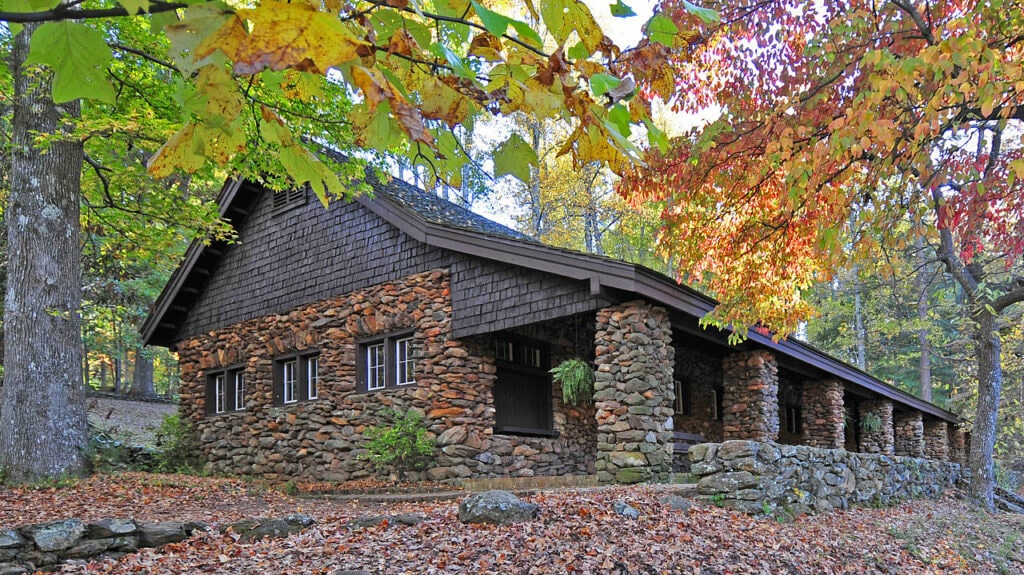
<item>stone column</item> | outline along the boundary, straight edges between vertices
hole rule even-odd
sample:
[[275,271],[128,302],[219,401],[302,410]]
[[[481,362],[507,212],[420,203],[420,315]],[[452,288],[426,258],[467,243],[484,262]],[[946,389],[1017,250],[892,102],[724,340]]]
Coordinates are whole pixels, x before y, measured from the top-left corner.
[[879,453],[889,455],[894,455],[893,418],[893,406],[891,401],[886,399],[862,401],[859,405],[860,451],[866,453]]
[[671,344],[671,327],[667,311],[639,300],[597,311],[595,357],[596,371],[594,396],[598,429],[596,467],[599,482],[633,483],[648,480],[667,480],[670,473],[673,447],[671,419],[674,399],[673,372],[674,350]]
[[921,411],[900,411],[894,413],[894,451],[896,456],[924,457],[925,446],[924,441],[924,429]]
[[948,440],[948,426],[946,421],[930,418],[924,422],[924,456],[929,459],[940,460],[947,460],[949,455]]
[[949,427],[950,443],[950,460],[960,464],[965,467],[967,463],[967,448],[966,435],[963,430],[951,426]]
[[725,440],[742,439],[766,442],[775,442],[778,438],[779,425],[778,402],[778,377],[775,357],[771,352],[758,350],[733,354],[723,358],[723,435]]
[[808,446],[829,449],[838,449],[844,447],[844,384],[838,380],[825,380],[804,382],[800,403],[803,415],[802,443]]

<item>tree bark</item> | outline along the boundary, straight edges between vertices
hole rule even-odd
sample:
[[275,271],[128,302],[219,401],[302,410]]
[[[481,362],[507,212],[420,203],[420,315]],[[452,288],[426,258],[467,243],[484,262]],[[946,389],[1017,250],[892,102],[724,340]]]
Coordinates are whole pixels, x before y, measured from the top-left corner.
[[[81,376],[79,203],[81,174],[84,158],[82,143],[73,139],[59,139],[68,119],[79,116],[79,102],[54,105],[50,95],[52,77],[48,72],[27,74],[24,66],[31,35],[38,25],[30,24],[12,40],[11,67],[15,83],[12,143],[11,186],[7,216],[9,262],[4,329],[5,339],[5,382],[0,391],[0,468],[7,482],[23,483],[69,475],[82,475],[89,471],[87,426],[84,389]],[[45,152],[33,143],[37,134],[57,136]]]
[[154,382],[154,366],[153,357],[146,348],[141,346],[135,350],[135,361],[133,371],[133,381],[130,395],[139,397],[152,398],[156,397]]
[[969,465],[972,474],[969,489],[969,495],[990,510],[994,509],[993,488],[995,479],[994,474],[993,454],[996,437],[997,416],[1002,385],[1001,350],[1000,336],[996,328],[997,317],[983,307],[978,313],[978,326],[974,335],[978,373],[978,398],[974,422],[971,434]]
[[929,402],[933,400],[931,374],[931,349],[929,335],[926,325],[929,310],[928,297],[928,276],[926,267],[927,263],[924,252],[924,237],[921,232],[915,236],[916,259],[918,268],[915,278],[915,286],[918,293],[917,314],[920,325],[918,329],[919,359],[919,394],[921,398]]

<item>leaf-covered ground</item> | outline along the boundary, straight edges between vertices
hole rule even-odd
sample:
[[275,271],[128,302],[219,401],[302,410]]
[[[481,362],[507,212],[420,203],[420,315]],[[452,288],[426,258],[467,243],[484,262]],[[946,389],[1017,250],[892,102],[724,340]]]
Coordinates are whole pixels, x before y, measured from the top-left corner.
[[[305,532],[285,539],[246,544],[212,531],[181,543],[112,560],[63,567],[67,573],[334,573],[348,569],[391,574],[465,573],[726,574],[942,573],[1024,573],[1024,516],[980,513],[953,496],[939,502],[919,501],[888,509],[862,509],[800,519],[784,524],[697,503],[689,512],[675,511],[661,502],[666,491],[649,487],[615,487],[550,491],[526,498],[540,505],[540,517],[532,522],[502,527],[464,525],[457,520],[457,501],[393,503],[297,498],[241,480],[127,473],[98,476],[69,486],[34,489],[0,489],[0,527],[80,516],[85,521],[108,517],[133,517],[140,520],[204,520],[216,526],[238,519],[301,512],[313,516],[319,523]],[[422,512],[427,520],[412,526],[390,523],[353,531],[346,524],[357,517]],[[638,520],[627,519],[612,512],[612,505],[621,499],[641,512]]]

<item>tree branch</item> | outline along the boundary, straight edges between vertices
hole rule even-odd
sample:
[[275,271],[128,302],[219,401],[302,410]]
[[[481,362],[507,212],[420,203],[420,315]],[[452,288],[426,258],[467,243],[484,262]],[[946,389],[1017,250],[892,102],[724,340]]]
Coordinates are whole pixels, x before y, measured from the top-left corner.
[[120,43],[115,42],[108,45],[112,48],[124,52],[130,53],[151,62],[176,72],[180,70],[172,63],[153,56],[141,50],[124,45]]
[[[25,23],[73,20],[102,19],[135,15],[129,13],[126,9],[120,6],[112,8],[83,10],[70,8],[66,5],[61,5],[50,10],[38,12],[14,12],[0,11],[0,20],[10,23]],[[187,8],[190,4],[182,3],[171,3],[158,0],[151,2],[148,13],[153,14]]]
[[1017,278],[1014,283],[1015,287],[995,300],[991,305],[997,314],[1014,304],[1024,301],[1024,278]]
[[[937,250],[937,257],[944,265],[950,274],[965,290],[972,297],[979,285],[976,279],[959,258],[955,254],[952,232],[946,227],[938,226],[940,244]],[[942,200],[941,192],[937,187],[933,187],[932,196],[937,219],[941,219],[939,212]]]
[[915,6],[904,0],[892,0],[892,3],[908,14],[929,45],[935,45],[935,38],[931,29],[925,21]]

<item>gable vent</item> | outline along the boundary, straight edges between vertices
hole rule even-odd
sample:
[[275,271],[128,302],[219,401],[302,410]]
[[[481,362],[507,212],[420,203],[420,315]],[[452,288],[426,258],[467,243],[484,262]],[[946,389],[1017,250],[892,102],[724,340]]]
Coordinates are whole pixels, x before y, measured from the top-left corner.
[[292,189],[274,192],[272,207],[274,214],[278,214],[289,210],[298,206],[305,205],[307,196],[308,186],[303,186]]

